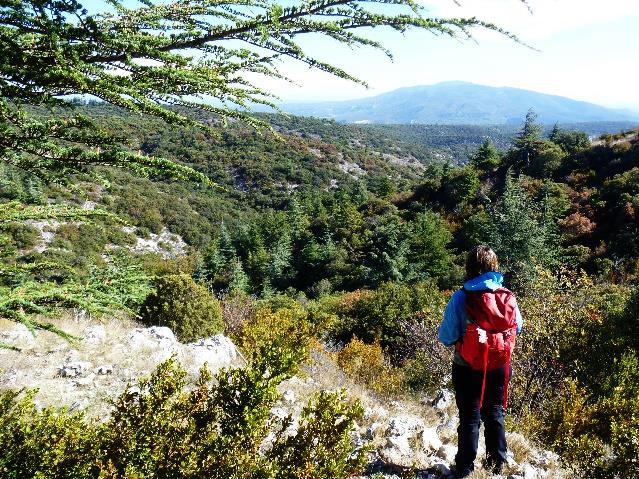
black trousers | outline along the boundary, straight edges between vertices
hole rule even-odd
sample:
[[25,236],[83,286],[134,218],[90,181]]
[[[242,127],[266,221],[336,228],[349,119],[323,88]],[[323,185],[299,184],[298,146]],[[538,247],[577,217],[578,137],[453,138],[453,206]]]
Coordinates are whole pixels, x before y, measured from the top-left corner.
[[460,420],[458,428],[458,451],[455,459],[458,474],[463,475],[468,474],[474,470],[474,463],[477,453],[480,424],[480,420],[484,422],[487,460],[493,464],[506,462],[506,455],[507,447],[505,435],[504,414],[503,404],[506,367],[488,371],[486,377],[486,381],[483,404],[480,409],[480,400],[483,377],[483,371],[476,371],[468,367],[453,363],[452,377]]

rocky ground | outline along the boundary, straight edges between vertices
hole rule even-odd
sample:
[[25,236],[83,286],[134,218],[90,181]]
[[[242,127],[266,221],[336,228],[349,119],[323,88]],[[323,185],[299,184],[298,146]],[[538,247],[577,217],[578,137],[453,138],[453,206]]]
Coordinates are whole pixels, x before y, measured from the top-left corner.
[[36,388],[38,392],[35,397],[38,404],[66,407],[73,411],[82,410],[90,417],[100,417],[107,413],[111,401],[128,387],[134,387],[140,377],[149,376],[157,365],[174,355],[178,358],[191,377],[195,378],[205,361],[212,371],[229,366],[240,366],[244,363],[233,343],[225,336],[219,335],[187,344],[179,343],[170,329],[165,327],[144,328],[132,322],[119,319],[103,323],[96,323],[81,317],[64,319],[58,326],[79,339],[70,341],[52,333],[40,332],[35,336],[22,324],[8,323],[0,324],[0,342],[16,349],[0,349],[0,389]]
[[[59,325],[79,339],[70,342],[50,333],[42,332],[34,337],[24,326],[13,323],[0,323],[0,342],[16,349],[0,349],[0,389],[39,388],[35,400],[41,405],[65,406],[72,410],[81,410],[91,417],[104,417],[108,410],[110,401],[128,387],[133,387],[140,377],[148,376],[155,366],[175,354],[193,379],[205,361],[213,371],[223,367],[242,366],[244,362],[239,352],[227,337],[220,335],[187,344],[178,342],[169,328],[156,327],[147,328],[119,319],[99,324],[81,316],[67,318]],[[349,396],[359,399],[365,407],[365,417],[353,433],[353,441],[360,444],[372,442],[374,448],[364,477],[382,479],[410,477],[436,479],[447,477],[450,465],[454,460],[457,421],[453,397],[449,391],[442,390],[434,398],[424,398],[420,401],[386,401],[377,397],[345,376],[325,352],[315,351],[311,362],[303,368],[302,373],[281,385],[282,398],[270,413],[277,417],[297,416],[308,399],[318,390],[344,388]],[[513,433],[508,436],[510,452],[505,478],[516,479],[555,478],[568,477],[559,467],[558,458],[552,453],[536,449],[521,435]],[[470,478],[475,479],[492,477],[482,470],[478,459],[478,469]],[[483,454],[483,442],[480,446],[480,458]]]

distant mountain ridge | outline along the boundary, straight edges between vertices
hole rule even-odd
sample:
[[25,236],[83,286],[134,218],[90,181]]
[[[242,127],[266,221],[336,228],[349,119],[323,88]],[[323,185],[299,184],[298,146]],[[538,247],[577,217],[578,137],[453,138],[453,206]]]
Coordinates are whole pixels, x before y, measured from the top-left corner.
[[345,101],[306,103],[286,103],[282,105],[284,111],[297,115],[329,118],[347,123],[426,124],[501,124],[520,123],[528,110],[532,108],[538,115],[538,120],[544,124],[608,121],[639,121],[639,114],[628,110],[619,110],[569,98],[510,87],[495,87],[455,81],[423,86],[406,87],[372,97]]

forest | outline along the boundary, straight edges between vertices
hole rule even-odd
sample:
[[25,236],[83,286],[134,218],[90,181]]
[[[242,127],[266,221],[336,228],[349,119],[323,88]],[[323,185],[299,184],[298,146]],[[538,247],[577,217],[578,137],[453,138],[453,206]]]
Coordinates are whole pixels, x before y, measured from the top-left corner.
[[[6,222],[3,227],[3,263],[17,273],[3,276],[2,315],[15,319],[15,301],[20,297],[25,312],[54,311],[74,303],[98,311],[125,310],[152,322],[164,314],[163,322],[192,335],[220,329],[220,324],[194,325],[167,310],[158,313],[153,288],[166,300],[189,286],[178,279],[185,274],[222,301],[247,301],[303,309],[313,335],[346,347],[347,353],[374,357],[374,348],[382,347],[383,361],[370,367],[383,368],[395,381],[369,385],[381,394],[418,394],[441,386],[447,375],[447,352],[436,345],[436,331],[447,296],[462,283],[464,252],[477,243],[491,244],[498,253],[509,285],[519,295],[526,326],[516,365],[511,415],[523,432],[559,450],[566,459],[594,474],[605,474],[633,463],[635,451],[627,439],[639,431],[631,413],[636,382],[636,289],[639,259],[637,209],[639,200],[638,133],[632,130],[590,141],[587,134],[556,127],[546,134],[530,111],[508,147],[499,149],[489,137],[460,165],[424,144],[422,155],[413,155],[418,146],[400,142],[381,145],[354,127],[301,118],[273,118],[277,134],[261,134],[241,123],[212,128],[206,135],[193,128],[171,129],[156,121],[147,122],[102,105],[82,107],[92,116],[134,140],[132,145],[150,155],[176,160],[209,176],[216,186],[138,177],[112,168],[99,168],[100,182],[83,182],[81,190],[43,182],[10,167],[3,167],[1,196],[5,206],[82,205],[88,202],[103,215],[46,224],[42,232],[33,222]],[[183,254],[135,253],[135,241],[166,229],[181,236],[188,246]],[[48,229],[54,238],[43,247],[42,233]],[[29,268],[30,264],[55,264],[53,268]],[[609,447],[618,452],[612,459],[602,452]],[[393,150],[394,161],[379,153]]]
[[[328,120],[259,114],[239,108],[253,102],[271,105],[273,95],[244,79],[243,73],[282,77],[272,58],[236,46],[240,41],[351,81],[361,81],[327,62],[306,56],[296,37],[314,31],[346,44],[383,49],[375,40],[352,33],[358,28],[418,29],[463,39],[471,28],[488,29],[519,43],[515,34],[473,18],[425,18],[413,1],[309,2],[291,7],[269,2],[229,2],[255,8],[254,16],[218,3],[196,0],[172,3],[174,10],[145,1],[139,10],[113,0],[114,13],[91,14],[78,3],[46,0],[0,4],[0,318],[37,334],[45,330],[76,342],[57,320],[73,310],[97,318],[126,317],[147,325],[169,326],[183,343],[224,331],[247,357],[247,367],[222,371],[213,378],[205,369],[189,387],[180,366],[168,360],[140,384],[142,394],[123,393],[113,405],[112,416],[98,423],[70,411],[37,407],[31,391],[0,391],[0,468],[8,477],[121,478],[165,477],[346,478],[360,473],[368,449],[351,445],[349,433],[364,411],[341,392],[321,392],[304,408],[302,425],[293,437],[279,429],[266,453],[260,448],[269,430],[269,411],[278,398],[277,384],[295,375],[316,349],[328,350],[342,371],[382,398],[421,397],[449,387],[451,351],[438,344],[436,331],[449,296],[462,284],[465,251],[482,242],[494,247],[508,286],[517,294],[525,325],[514,360],[508,427],[561,455],[562,465],[577,477],[639,477],[639,290],[639,130],[610,131],[612,126],[540,125],[531,109],[516,127],[343,125]],[[405,8],[401,15],[382,14],[367,3]],[[195,101],[205,95],[232,107]],[[189,47],[204,57],[185,55]]]

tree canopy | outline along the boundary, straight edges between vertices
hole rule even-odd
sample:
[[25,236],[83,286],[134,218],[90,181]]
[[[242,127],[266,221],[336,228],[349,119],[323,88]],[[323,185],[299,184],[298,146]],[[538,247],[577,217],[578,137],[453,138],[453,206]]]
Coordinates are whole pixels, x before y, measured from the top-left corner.
[[455,38],[470,36],[473,27],[488,28],[516,38],[497,26],[472,18],[437,18],[425,16],[423,7],[412,0],[305,0],[291,4],[268,0],[182,0],[163,3],[145,0],[133,6],[120,0],[107,0],[101,13],[89,13],[78,0],[4,0],[0,5],[0,159],[48,179],[64,179],[70,172],[89,171],[89,165],[103,164],[132,169],[143,176],[159,173],[175,177],[188,177],[206,181],[206,177],[180,165],[130,152],[125,139],[106,132],[87,118],[68,111],[52,116],[35,115],[24,106],[68,106],[68,95],[90,96],[135,112],[154,115],[174,124],[194,123],[185,109],[193,108],[218,115],[223,119],[234,118],[257,124],[246,108],[253,104],[270,104],[274,96],[250,78],[285,78],[280,59],[288,58],[352,81],[364,82],[326,60],[306,55],[298,40],[304,35],[318,33],[352,47],[364,46],[380,49],[391,55],[377,40],[362,33],[365,28],[386,27],[401,32],[415,28]]

